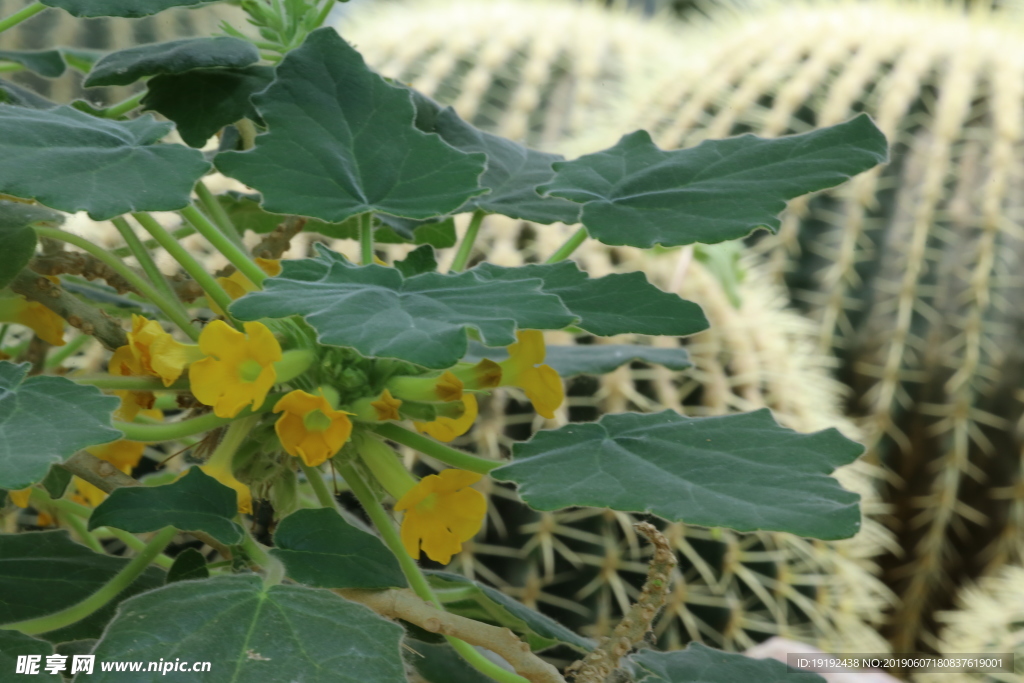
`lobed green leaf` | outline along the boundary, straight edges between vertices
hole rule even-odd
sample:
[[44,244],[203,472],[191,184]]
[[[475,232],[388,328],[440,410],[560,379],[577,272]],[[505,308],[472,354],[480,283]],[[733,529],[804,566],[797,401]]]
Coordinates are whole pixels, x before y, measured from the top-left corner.
[[78,17],[103,17],[107,16],[133,18],[137,18],[152,15],[174,7],[206,4],[210,0],[38,0],[44,5],[65,10],[72,15]]
[[24,51],[0,50],[0,61],[9,61],[19,64],[43,77],[54,78],[61,76],[67,67],[61,50],[40,50]]
[[6,287],[28,263],[34,257],[37,239],[31,225],[40,223],[58,225],[64,221],[63,215],[41,206],[3,200],[0,200],[0,250],[3,254],[0,264],[0,289]]
[[170,131],[171,124],[158,122],[150,115],[124,122],[99,119],[67,106],[46,110],[0,105],[0,176],[0,192],[19,197],[36,199],[47,206],[67,212],[86,211],[93,220],[106,220],[131,211],[158,211],[179,209],[187,206],[194,183],[210,169],[199,151],[172,144],[155,144]]
[[176,556],[172,565],[167,573],[166,580],[168,584],[180,581],[193,580],[200,580],[209,578],[209,572],[206,559],[203,554],[194,548],[186,548]]
[[12,674],[17,671],[18,659],[23,656],[34,655],[40,655],[38,675],[33,676],[33,681],[48,681],[52,683],[63,683],[63,679],[59,673],[48,673],[45,668],[46,657],[55,653],[53,645],[48,642],[24,634],[18,631],[10,630],[0,630],[0,670]]
[[158,75],[146,82],[147,92],[141,103],[144,108],[158,112],[174,122],[183,140],[192,147],[201,147],[223,127],[245,118],[257,121],[261,120],[250,100],[251,95],[266,88],[273,79],[273,69],[265,66],[250,66],[242,68],[197,69],[178,74]]
[[177,75],[196,69],[220,67],[245,67],[259,61],[259,52],[251,42],[234,37],[222,36],[194,38],[142,45],[110,53],[97,61],[83,83],[85,87],[129,85],[142,78],[164,74]]
[[[26,377],[31,364],[16,365],[6,361],[0,361],[0,488],[19,490],[41,480],[46,474],[51,464],[62,461],[77,451],[88,446],[110,442],[122,435],[110,426],[111,413],[119,406],[119,398],[104,395],[94,387],[79,385],[64,377],[44,376]],[[54,429],[54,420],[59,420],[60,429]]]
[[300,583],[319,588],[375,588],[404,587],[408,585],[396,558],[377,536],[349,525],[334,509],[301,509],[282,519],[274,534],[275,549],[269,551],[284,563],[289,577]]
[[836,468],[854,461],[864,449],[832,429],[805,435],[779,426],[766,408],[752,413],[691,419],[670,411],[653,414],[624,413],[603,416],[600,422],[568,425],[556,430],[539,432],[529,441],[513,445],[514,462],[490,472],[496,480],[517,482],[520,496],[536,510],[553,510],[573,506],[607,507],[615,510],[653,513],[668,520],[712,527],[727,527],[740,531],[773,530],[827,540],[853,537],[860,527],[859,496],[842,488],[829,474]]
[[448,214],[461,206],[470,198],[486,191],[477,182],[485,167],[484,154],[465,154],[449,146],[437,136],[424,133],[413,126],[415,111],[407,90],[391,85],[367,67],[362,57],[331,28],[312,31],[301,47],[290,52],[277,67],[275,80],[267,90],[252,97],[270,132],[257,137],[255,149],[244,152],[223,152],[215,158],[217,169],[262,192],[265,207],[269,212],[312,216],[333,223],[368,212],[379,212],[407,218],[424,219]]
[[237,492],[219,482],[196,467],[192,467],[182,478],[170,484],[150,487],[124,487],[116,490],[95,509],[89,520],[89,529],[107,526],[134,533],[153,532],[170,525],[184,531],[203,531],[227,545],[241,543],[244,531],[233,519],[237,514]]
[[[202,683],[220,683],[224,681],[295,681],[351,683],[406,683],[399,646],[403,629],[360,605],[345,600],[330,591],[288,585],[264,586],[259,577],[250,575],[177,582],[124,602],[95,648],[96,661],[174,661],[178,659],[212,662],[211,672],[188,674],[187,680]],[[98,683],[123,681],[123,673],[98,671],[88,678]],[[134,674],[133,683],[175,680],[158,672]]]
[[537,278],[543,281],[543,290],[559,297],[568,309],[580,318],[579,327],[598,336],[609,336],[628,333],[685,336],[708,329],[708,323],[700,307],[696,304],[661,290],[650,284],[643,273],[612,274],[599,278],[591,278],[570,261],[558,263],[507,268],[484,262],[470,270],[482,279],[505,282],[512,282]]
[[488,346],[504,346],[515,342],[515,328],[560,329],[576,320],[556,296],[542,292],[539,279],[503,282],[482,280],[472,271],[449,276],[429,272],[406,279],[395,269],[373,265],[358,267],[319,244],[317,258],[282,262],[283,273],[266,281],[264,291],[250,293],[232,304],[231,313],[243,321],[301,315],[317,330],[320,343],[354,348],[365,357],[399,358],[428,368],[449,368],[465,355],[467,347],[466,327],[478,330]]
[[660,151],[645,130],[627,134],[612,148],[554,165],[556,179],[536,190],[582,204],[581,221],[591,236],[606,244],[649,248],[655,245],[674,246],[697,242],[716,243],[743,237],[761,225],[774,231],[780,226],[778,216],[789,199],[836,185],[887,160],[887,140],[865,113],[845,123],[799,135],[765,140],[749,134],[723,140],[708,140],[691,149]]

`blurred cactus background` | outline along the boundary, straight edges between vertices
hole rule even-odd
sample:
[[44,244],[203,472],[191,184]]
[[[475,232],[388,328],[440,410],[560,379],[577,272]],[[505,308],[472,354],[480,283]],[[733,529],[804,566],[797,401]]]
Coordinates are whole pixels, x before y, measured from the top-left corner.
[[[569,402],[553,423],[538,420],[516,394],[497,393],[482,409],[487,418],[457,444],[503,458],[509,441],[536,429],[622,410],[675,410],[698,416],[770,407],[783,424],[806,432],[835,425],[869,447],[863,462],[838,474],[847,487],[863,493],[867,520],[856,538],[831,544],[772,533],[736,534],[674,524],[666,531],[681,556],[675,592],[655,631],[666,646],[694,640],[739,651],[776,633],[835,651],[1017,652],[1024,662],[1024,472],[1023,309],[1024,205],[1024,3],[917,0],[720,1],[412,0],[339,4],[339,29],[379,71],[454,107],[473,124],[544,150],[575,155],[613,144],[621,134],[644,127],[664,149],[737,134],[787,135],[870,113],[891,142],[891,163],[832,191],[790,204],[779,235],[757,234],[738,250],[727,245],[669,250],[654,255],[587,242],[574,256],[593,276],[641,269],[659,286],[702,304],[712,329],[689,339],[629,340],[687,347],[695,367],[679,373],[634,363],[601,380],[582,376],[568,381]],[[458,567],[593,635],[603,634],[636,593],[646,565],[627,516],[581,509],[539,514],[516,505],[511,491],[495,487],[487,529],[458,560]],[[230,5],[213,5],[130,22],[81,22],[53,9],[0,38],[0,49],[35,49],[56,44],[103,50],[215,30],[219,20],[237,21]],[[564,226],[538,226],[491,216],[481,234],[478,258],[509,266],[545,259],[571,232]],[[60,102],[79,95],[75,80],[19,81]],[[550,335],[550,344],[625,342]],[[964,674],[945,679],[1024,681],[1020,674],[987,679]],[[0,0],[0,17],[25,4],[20,0]]]

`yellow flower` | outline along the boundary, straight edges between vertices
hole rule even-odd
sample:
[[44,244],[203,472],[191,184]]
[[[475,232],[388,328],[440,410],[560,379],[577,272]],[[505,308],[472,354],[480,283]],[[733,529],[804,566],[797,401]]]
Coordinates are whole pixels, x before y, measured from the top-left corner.
[[245,322],[245,335],[219,319],[206,325],[199,339],[199,348],[207,357],[190,364],[189,375],[193,394],[202,403],[213,407],[216,415],[225,418],[234,417],[248,405],[255,408],[263,403],[277,376],[273,364],[282,358],[281,347],[268,328],[260,322]]
[[561,379],[553,368],[542,364],[546,354],[542,332],[538,330],[519,330],[517,334],[517,342],[507,347],[510,358],[499,364],[502,370],[501,385],[506,386],[512,385],[522,388],[537,412],[544,417],[550,419],[554,418],[554,411],[564,402],[564,390]]
[[[113,392],[121,398],[121,405],[115,414],[117,418],[127,422],[133,421],[140,411],[151,409],[156,401],[153,393],[149,391],[117,390]],[[108,371],[111,375],[122,376],[130,376],[147,374],[139,361],[132,352],[130,347],[126,345],[115,350],[108,364]]]
[[286,452],[295,457],[301,457],[307,466],[316,467],[332,457],[351,436],[352,424],[346,412],[334,409],[323,393],[314,395],[301,390],[294,390],[280,399],[275,406],[274,412],[285,412],[275,423],[275,430]]
[[90,507],[95,508],[107,498],[108,494],[94,485],[78,477],[73,477],[73,484],[76,488],[76,492],[70,496],[72,501]]
[[132,331],[127,334],[129,348],[143,370],[147,373],[161,378],[165,386],[170,386],[179,378],[189,364],[204,357],[197,345],[180,343],[164,330],[158,322],[133,313],[132,318]]
[[468,431],[478,415],[478,408],[476,397],[468,393],[463,395],[462,401],[464,409],[461,415],[457,418],[445,417],[438,417],[435,421],[427,423],[419,422],[413,422],[419,432],[428,434],[439,441],[450,442]]
[[8,491],[8,496],[13,504],[19,508],[24,509],[28,507],[30,495],[32,488],[31,486],[24,489],[13,491]]
[[463,395],[464,385],[462,380],[450,371],[446,371],[439,376],[397,376],[390,379],[387,387],[392,394],[404,400],[430,402],[442,401],[451,402],[460,400]]
[[[235,300],[250,292],[261,289],[242,273],[237,270],[228,277],[221,277],[215,278],[231,299]],[[266,274],[272,277],[280,274],[282,270],[279,260],[256,257],[254,261]],[[220,315],[225,314],[215,303],[210,301],[211,308]]]
[[42,339],[53,346],[61,346],[65,344],[63,337],[64,319],[39,302],[30,301],[20,295],[8,292],[0,296],[0,322],[10,322],[22,325],[31,329]]
[[252,495],[249,487],[237,479],[230,470],[230,469],[211,464],[201,465],[200,469],[206,474],[212,477],[221,483],[235,490],[237,494],[237,505],[239,513],[252,513]]
[[388,389],[384,389],[379,399],[369,403],[374,408],[378,421],[399,420],[400,416],[398,410],[402,404],[402,401],[393,397]]
[[454,555],[461,551],[463,543],[469,540],[481,529],[486,512],[486,500],[483,494],[468,487],[480,480],[483,475],[458,469],[447,469],[436,475],[425,476],[395,504],[395,511],[405,511],[401,527],[401,538],[406,551],[415,559],[419,559],[421,547],[430,559],[446,565]]

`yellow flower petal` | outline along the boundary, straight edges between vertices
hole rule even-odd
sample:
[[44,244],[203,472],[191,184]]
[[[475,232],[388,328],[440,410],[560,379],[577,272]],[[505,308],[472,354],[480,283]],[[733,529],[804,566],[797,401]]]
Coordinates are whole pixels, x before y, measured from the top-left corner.
[[[318,466],[335,455],[349,438],[352,431],[352,424],[348,417],[348,413],[334,409],[323,394],[316,395],[300,390],[294,390],[280,399],[274,407],[274,413],[284,413],[275,424],[275,430],[285,451],[294,457],[301,457],[308,467]],[[315,413],[319,413],[319,420],[328,419],[326,426],[319,428],[307,423],[307,418]]]
[[379,399],[370,403],[375,410],[378,421],[395,420],[400,420],[399,408],[402,404],[402,401],[393,397],[388,389],[384,389]]
[[509,359],[500,364],[502,372],[501,386],[517,386],[522,388],[538,413],[549,420],[554,417],[554,412],[564,401],[564,389],[561,379],[553,368],[547,365],[537,365],[543,362],[546,354],[542,333],[537,330],[521,330],[517,332],[517,343],[508,346]]
[[72,500],[76,498],[83,504],[95,508],[107,498],[108,494],[92,484],[78,477],[73,477],[73,483],[77,490],[77,496],[72,496]]
[[481,475],[460,470],[448,469],[437,475],[430,475],[424,478],[396,503],[395,511],[405,511],[401,528],[401,535],[404,547],[411,556],[418,559],[421,547],[430,559],[445,564],[462,549],[462,543],[472,538],[481,529],[486,513],[486,498],[479,492],[467,487],[480,480]]
[[478,414],[478,405],[474,395],[468,393],[463,395],[464,412],[459,418],[440,417],[430,423],[414,422],[414,426],[421,432],[427,434],[440,441],[449,442],[469,431]]
[[145,449],[145,443],[121,439],[110,443],[86,448],[85,450],[100,459],[109,462],[126,474],[139,464]]
[[[209,357],[192,363],[189,367],[189,376],[193,393],[200,402],[213,407],[216,416],[229,418],[237,415],[245,406],[260,407],[278,377],[273,364],[282,358],[281,346],[267,327],[259,322],[245,323],[245,334],[233,329],[221,320],[211,322],[205,327],[199,338],[199,349]],[[250,373],[249,366],[260,371],[254,378]]]
[[463,382],[449,371],[445,371],[438,379],[434,389],[440,401],[449,402],[460,400],[463,396]]
[[254,260],[258,267],[269,276],[273,277],[279,275],[282,271],[281,263],[279,259],[268,259],[260,257],[256,257]]

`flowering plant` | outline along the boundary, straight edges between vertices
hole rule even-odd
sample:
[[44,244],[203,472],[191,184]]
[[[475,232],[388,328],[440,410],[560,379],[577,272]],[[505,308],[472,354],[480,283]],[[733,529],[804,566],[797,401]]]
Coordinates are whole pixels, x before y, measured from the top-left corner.
[[[626,135],[614,147],[570,161],[476,130],[453,111],[368,69],[358,51],[324,23],[332,0],[243,0],[258,39],[225,24],[225,35],[149,45],[108,54],[86,65],[85,86],[124,86],[146,78],[144,92],[102,110],[80,102],[57,107],[0,80],[0,317],[31,330],[5,345],[0,370],[0,486],[9,493],[8,516],[30,507],[64,530],[0,534],[0,558],[24,560],[5,587],[21,582],[34,599],[0,599],[0,651],[53,654],[55,645],[84,638],[100,660],[208,659],[213,671],[183,680],[408,680],[399,645],[426,642],[409,666],[428,681],[455,680],[456,656],[486,678],[504,682],[603,681],[616,670],[651,681],[680,681],[712,651],[636,652],[669,588],[674,558],[654,524],[639,525],[654,546],[648,582],[613,638],[595,643],[487,587],[421,567],[419,559],[447,565],[484,526],[489,502],[477,487],[484,479],[515,484],[520,498],[538,511],[589,505],[738,530],[773,529],[824,539],[849,538],[861,523],[857,499],[827,475],[861,451],[834,430],[804,436],[779,426],[767,411],[696,420],[673,413],[608,415],[594,423],[566,423],[564,382],[545,342],[544,329],[601,337],[630,333],[685,336],[708,326],[699,306],[653,287],[641,273],[591,277],[568,259],[586,239],[650,249],[739,239],[761,225],[773,230],[787,199],[832,186],[885,160],[886,141],[867,117],[776,141],[744,136],[677,151],[660,151],[643,130]],[[521,393],[548,426],[498,461],[455,445],[475,424],[483,401],[500,388]],[[490,215],[581,227],[543,263],[510,269],[489,263],[474,247]],[[138,16],[194,1],[43,0],[0,22],[0,32],[45,10],[83,16]],[[113,223],[124,243],[110,248],[60,228],[63,211]],[[300,231],[359,244],[355,261],[321,244],[305,258],[280,259]],[[181,244],[196,232],[230,265],[214,274]],[[574,373],[604,373],[610,361],[598,344],[574,351]],[[534,653],[557,644],[576,651],[580,660],[560,670]],[[103,372],[67,365],[79,350],[103,346]],[[725,681],[750,677],[747,663],[715,658]],[[212,192],[215,174],[236,180],[249,194]],[[182,271],[168,276],[153,256],[167,253]],[[184,222],[174,230],[151,212],[176,212]],[[404,259],[387,255],[384,244],[412,244]],[[39,576],[67,578],[65,590],[49,590]],[[142,466],[144,452],[163,460],[164,469]],[[0,58],[31,68],[28,57],[4,52]],[[765,681],[781,671],[762,661]],[[625,360],[647,357],[638,345]]]

